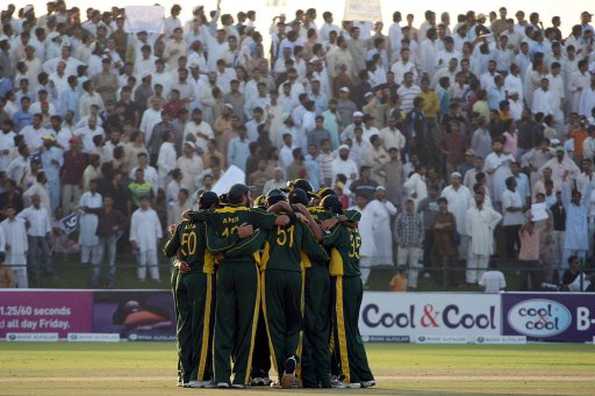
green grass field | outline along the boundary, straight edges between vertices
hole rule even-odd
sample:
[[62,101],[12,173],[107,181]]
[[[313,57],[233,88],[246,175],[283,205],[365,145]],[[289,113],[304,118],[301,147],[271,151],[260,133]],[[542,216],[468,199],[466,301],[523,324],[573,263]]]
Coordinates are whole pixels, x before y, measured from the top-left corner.
[[230,395],[244,392],[256,395],[293,395],[352,394],[421,396],[466,395],[570,395],[574,396],[595,395],[595,345],[582,345],[543,344],[508,346],[378,344],[368,344],[367,349],[370,362],[378,383],[377,388],[365,390],[275,390],[258,388],[241,391],[179,389],[175,387],[175,345],[171,343],[70,344],[66,343],[42,344],[0,343],[0,395],[108,395],[112,396],[125,395],[178,395],[182,393],[204,395]]

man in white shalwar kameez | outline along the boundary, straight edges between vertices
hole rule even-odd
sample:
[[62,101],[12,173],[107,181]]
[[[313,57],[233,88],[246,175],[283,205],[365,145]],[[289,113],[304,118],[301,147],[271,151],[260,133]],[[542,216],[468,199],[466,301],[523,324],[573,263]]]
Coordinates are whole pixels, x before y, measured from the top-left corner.
[[150,277],[154,281],[160,281],[157,253],[157,249],[159,241],[162,237],[162,228],[157,213],[152,208],[148,197],[142,197],[139,208],[132,214],[129,239],[137,256],[137,279],[145,282],[148,268]]
[[5,212],[7,217],[0,225],[4,234],[5,242],[5,264],[10,267],[15,275],[16,285],[17,288],[28,288],[27,261],[28,242],[27,235],[26,223],[24,219],[16,217],[16,208],[8,207]]
[[371,270],[372,258],[376,252],[376,246],[373,234],[373,226],[374,218],[372,212],[368,209],[369,205],[368,200],[364,195],[357,195],[355,200],[356,206],[351,207],[352,210],[356,210],[361,214],[361,218],[358,224],[358,228],[361,236],[361,244],[359,252],[360,256],[360,269],[362,282],[365,286]]
[[505,181],[512,173],[510,167],[514,159],[512,154],[503,152],[503,143],[499,140],[495,140],[492,145],[493,152],[486,157],[484,164],[484,170],[488,175],[488,185],[492,201],[495,207],[498,208],[500,204],[502,194],[506,188]]
[[390,201],[386,200],[385,195],[386,191],[384,187],[380,186],[376,187],[375,199],[369,202],[366,209],[372,215],[372,229],[374,242],[376,246],[376,250],[371,259],[371,265],[393,265],[393,243],[391,233],[391,216],[396,215],[397,211],[395,207]]
[[585,60],[581,60],[578,64],[579,70],[571,74],[569,83],[570,99],[570,108],[571,112],[579,112],[580,100],[583,91],[586,90],[589,84],[589,79],[591,78],[588,72],[588,62]]
[[465,227],[466,231],[471,238],[468,255],[466,277],[466,282],[472,284],[477,283],[487,269],[489,264],[490,257],[493,253],[494,249],[494,240],[493,233],[495,228],[502,218],[498,212],[484,205],[485,197],[483,193],[475,193],[475,205],[469,208],[466,213],[465,220]]
[[448,200],[448,211],[454,215],[456,222],[457,232],[460,238],[459,245],[459,258],[462,260],[466,259],[467,255],[468,241],[469,238],[465,232],[464,226],[465,224],[465,215],[468,208],[470,207],[472,199],[472,195],[469,189],[462,184],[462,175],[458,172],[453,172],[450,177],[451,179],[451,184],[445,187],[440,195]]
[[79,242],[81,250],[81,261],[82,265],[89,264],[93,267],[93,273],[91,281],[93,285],[98,280],[99,268],[101,257],[101,248],[99,242],[99,238],[97,234],[98,220],[98,211],[102,208],[103,202],[102,196],[97,191],[97,180],[94,179],[89,182],[89,190],[82,195],[79,202],[79,207],[82,212],[79,219]]
[[587,118],[591,117],[593,108],[595,108],[595,73],[591,75],[591,81],[589,87],[584,87],[580,96],[579,105],[578,111],[579,115]]
[[177,155],[174,143],[175,137],[171,132],[167,135],[167,140],[161,145],[159,153],[157,162],[159,177],[159,188],[165,189],[168,181],[170,173],[176,168],[177,162]]

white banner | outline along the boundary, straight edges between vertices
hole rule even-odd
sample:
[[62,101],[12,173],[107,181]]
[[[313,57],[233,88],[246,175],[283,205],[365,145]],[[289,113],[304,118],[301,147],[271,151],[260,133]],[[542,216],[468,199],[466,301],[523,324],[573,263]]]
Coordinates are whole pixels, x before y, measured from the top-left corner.
[[349,21],[367,21],[371,22],[382,21],[381,5],[379,0],[368,0],[364,1],[360,0],[346,0],[345,3],[344,18],[342,19]]
[[128,33],[136,33],[141,31],[145,31],[148,33],[155,33],[160,34],[163,30],[163,23],[165,12],[164,8],[161,6],[155,5],[157,6],[129,6],[125,7],[126,23],[125,28]]
[[226,193],[228,193],[230,188],[235,184],[245,182],[245,173],[238,167],[234,165],[231,165],[215,184],[212,189],[212,191],[219,195]]
[[[413,342],[419,342],[413,337],[422,336],[426,337],[437,336],[459,337],[476,336],[492,336],[501,335],[501,296],[496,294],[452,293],[406,293],[384,292],[364,292],[360,315],[359,327],[362,336],[372,339],[376,337],[407,336],[411,337]],[[449,343],[456,341],[464,343],[469,341],[449,339]]]

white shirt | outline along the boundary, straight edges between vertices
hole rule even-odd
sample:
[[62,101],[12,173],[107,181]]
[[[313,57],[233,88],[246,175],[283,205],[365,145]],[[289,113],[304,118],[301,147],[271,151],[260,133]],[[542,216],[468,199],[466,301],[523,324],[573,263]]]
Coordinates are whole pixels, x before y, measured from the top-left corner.
[[[343,189],[349,190],[349,186],[353,180],[357,179],[359,174],[357,164],[351,159],[343,160],[339,157],[332,161],[333,186],[336,181],[337,174],[342,174],[346,176],[347,182]],[[352,175],[356,175],[353,178]]]
[[37,150],[43,145],[42,137],[50,132],[48,130],[42,127],[36,129],[31,125],[27,125],[19,132],[23,137],[25,143],[28,147],[31,153]]
[[16,216],[27,221],[29,225],[28,231],[28,235],[34,237],[45,237],[51,230],[50,222],[48,213],[46,209],[42,206],[38,209],[33,206],[29,206],[31,207],[26,208]]
[[1,222],[0,226],[3,231],[6,245],[5,249],[6,253],[6,260],[7,264],[22,264],[26,263],[26,253],[28,249],[28,241],[25,220],[21,218],[16,217],[12,221],[8,218]]
[[410,59],[408,62],[404,63],[400,60],[396,62],[391,66],[391,70],[395,76],[395,83],[402,84],[404,76],[407,72],[412,72],[414,81],[418,80],[417,79],[417,70],[414,63]]
[[189,121],[186,125],[184,129],[184,140],[187,140],[187,135],[192,135],[195,139],[196,144],[203,152],[207,152],[207,146],[208,140],[214,139],[214,135],[213,131],[211,127],[207,122],[203,121],[199,124],[197,124],[193,121]]
[[506,189],[502,194],[503,221],[501,225],[520,225],[525,223],[525,217],[522,211],[510,212],[505,209],[514,207],[515,208],[521,208],[524,206],[523,201],[520,195],[517,191],[513,191]]
[[540,112],[546,115],[550,114],[554,115],[556,112],[555,104],[559,102],[551,90],[545,91],[541,87],[533,92],[533,99],[531,111],[535,114]]
[[487,293],[497,293],[502,289],[506,288],[506,281],[502,271],[487,271],[482,274],[478,283],[479,285],[484,287],[484,291]]
[[149,142],[153,132],[153,128],[160,122],[162,121],[161,116],[161,110],[155,110],[152,108],[148,108],[142,115],[141,123],[139,128],[144,134],[145,138],[145,142]]
[[[99,218],[97,214],[84,212],[80,214],[79,223],[79,243],[83,246],[94,246],[99,243],[99,239],[97,233],[98,222]],[[89,191],[83,193],[80,199],[79,204],[80,208],[85,207],[92,209],[97,209],[102,207],[103,201],[101,194],[97,193],[98,192],[92,193]]]
[[467,210],[470,206],[472,197],[468,188],[461,184],[456,191],[451,184],[443,189],[441,196],[447,199],[449,212],[453,213],[456,221],[457,232],[462,235],[465,234],[465,215]]
[[146,210],[139,208],[133,214],[131,218],[130,233],[129,240],[136,242],[138,248],[141,252],[152,251],[156,251],[158,240],[162,238],[162,227],[156,212],[150,208]]
[[159,175],[161,178],[161,186],[163,187],[165,180],[169,174],[176,166],[177,155],[175,147],[173,143],[169,142],[164,142],[161,146],[158,157],[157,166],[158,164]]

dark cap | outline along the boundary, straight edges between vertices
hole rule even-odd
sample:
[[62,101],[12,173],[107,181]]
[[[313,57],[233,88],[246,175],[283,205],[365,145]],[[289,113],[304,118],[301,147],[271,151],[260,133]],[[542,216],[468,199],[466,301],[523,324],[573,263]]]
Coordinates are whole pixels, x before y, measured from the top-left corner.
[[311,185],[308,180],[302,179],[295,179],[292,184],[293,188],[296,189],[300,189],[304,191],[305,192],[309,192],[313,191],[313,189]]
[[321,207],[326,210],[333,213],[338,214],[342,214],[343,212],[341,204],[338,199],[336,195],[327,195],[327,196],[323,198],[320,204]]
[[320,198],[318,199],[322,199],[329,195],[336,195],[336,193],[333,189],[326,187],[324,187],[318,191],[317,196]]
[[285,196],[281,190],[277,189],[273,189],[267,193],[267,198],[266,196],[267,203],[270,207],[278,202],[285,200]]
[[211,191],[206,191],[201,194],[199,198],[198,203],[199,209],[208,209],[218,204],[219,200],[217,194]]
[[227,195],[229,203],[235,204],[240,203],[242,198],[245,194],[249,192],[249,188],[244,184],[238,183],[239,184],[234,184],[230,189]]
[[299,188],[294,188],[289,194],[289,200],[290,204],[299,204],[308,205],[310,199],[305,191]]

